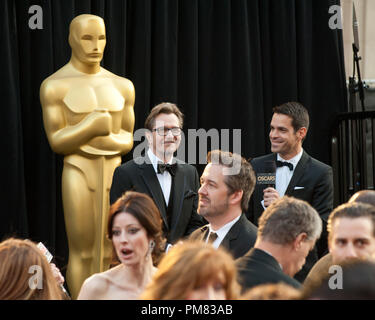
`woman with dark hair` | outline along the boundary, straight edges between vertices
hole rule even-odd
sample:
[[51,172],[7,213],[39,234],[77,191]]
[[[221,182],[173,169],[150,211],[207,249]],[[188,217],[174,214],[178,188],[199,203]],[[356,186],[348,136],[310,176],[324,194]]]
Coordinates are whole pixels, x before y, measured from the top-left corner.
[[128,191],[111,206],[109,217],[107,234],[113,245],[114,257],[113,265],[117,265],[105,272],[95,274],[86,280],[82,286],[78,299],[137,299],[151,279],[156,270],[154,266],[153,261],[157,262],[163,248],[162,233],[162,222],[159,211],[151,198],[144,194],[136,192]]

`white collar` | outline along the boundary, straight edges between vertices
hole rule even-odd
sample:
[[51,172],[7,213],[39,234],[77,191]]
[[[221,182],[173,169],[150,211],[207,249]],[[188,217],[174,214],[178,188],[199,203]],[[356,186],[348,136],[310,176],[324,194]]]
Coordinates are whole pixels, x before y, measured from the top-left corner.
[[[157,164],[160,162],[164,163],[164,161],[163,161],[156,156],[152,151],[150,147],[147,152],[147,154],[156,173],[157,173]],[[173,156],[168,163],[168,164],[172,164],[173,160]]]
[[211,225],[209,225],[209,228],[210,232],[215,232],[218,236],[218,238],[222,238],[225,237],[225,236],[231,228],[240,218],[242,213],[240,215],[231,221],[224,225],[224,226],[217,230],[216,231],[212,229]]
[[277,153],[277,160],[280,161],[285,161],[293,164],[293,166],[294,170],[300,160],[302,156],[304,150],[303,149],[302,147],[301,150],[297,155],[292,158],[288,160],[283,159],[280,155],[281,154]]

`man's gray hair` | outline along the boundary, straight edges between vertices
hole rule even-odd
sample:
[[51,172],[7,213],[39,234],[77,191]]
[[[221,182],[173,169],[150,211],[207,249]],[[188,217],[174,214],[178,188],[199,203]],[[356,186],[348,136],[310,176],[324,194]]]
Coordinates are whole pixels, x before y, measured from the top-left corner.
[[297,199],[292,197],[284,196],[271,204],[263,213],[259,220],[258,237],[262,239],[273,243],[282,245],[292,243],[300,233],[306,233],[307,237],[306,241],[319,239],[322,229],[322,221],[318,213],[310,204],[305,201]]

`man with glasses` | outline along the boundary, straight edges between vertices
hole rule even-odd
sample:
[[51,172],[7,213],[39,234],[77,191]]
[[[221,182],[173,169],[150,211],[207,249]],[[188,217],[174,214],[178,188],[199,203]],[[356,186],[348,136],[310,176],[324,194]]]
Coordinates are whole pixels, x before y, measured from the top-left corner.
[[125,191],[131,190],[145,193],[152,197],[160,211],[163,222],[163,230],[168,244],[172,244],[204,224],[203,220],[197,213],[197,191],[199,187],[199,177],[195,167],[173,157],[174,152],[178,149],[181,141],[181,134],[183,123],[183,115],[177,106],[171,103],[161,103],[153,108],[145,121],[146,135],[149,148],[146,153],[145,157],[133,159],[117,168],[114,173],[110,194],[110,203],[114,203]]

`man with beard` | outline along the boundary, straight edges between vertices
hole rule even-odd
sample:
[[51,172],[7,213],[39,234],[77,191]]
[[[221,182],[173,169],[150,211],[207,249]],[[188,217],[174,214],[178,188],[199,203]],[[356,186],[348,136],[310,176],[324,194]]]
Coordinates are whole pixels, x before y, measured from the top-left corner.
[[197,191],[199,187],[199,177],[196,168],[173,157],[174,153],[180,145],[183,122],[183,114],[175,104],[169,103],[161,103],[153,108],[145,121],[146,135],[149,147],[145,156],[134,159],[115,169],[110,194],[110,203],[114,203],[125,191],[131,190],[148,194],[154,201],[160,211],[163,222],[163,232],[168,244],[172,244],[195,230],[204,224],[202,219],[197,213]]
[[208,152],[207,159],[207,165],[201,177],[201,186],[198,192],[199,197],[198,208],[198,213],[210,223],[191,234],[190,239],[194,239],[211,242],[216,249],[220,246],[228,250],[232,255],[236,259],[244,255],[254,244],[256,239],[257,229],[246,217],[244,213],[247,209],[250,197],[254,189],[255,183],[255,175],[250,163],[239,155],[219,150]]

